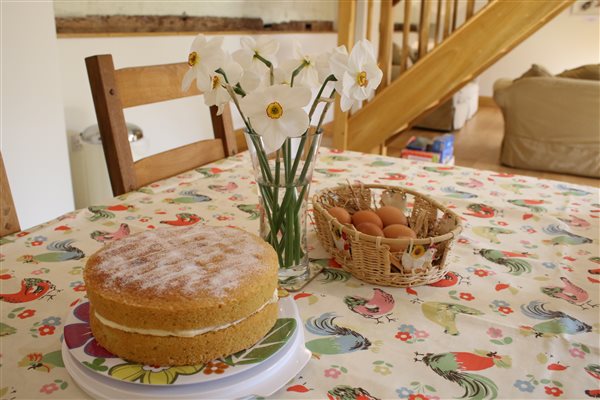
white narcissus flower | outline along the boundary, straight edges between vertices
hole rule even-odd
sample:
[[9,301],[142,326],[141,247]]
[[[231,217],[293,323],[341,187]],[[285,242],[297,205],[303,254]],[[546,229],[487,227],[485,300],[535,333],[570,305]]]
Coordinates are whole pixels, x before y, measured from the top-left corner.
[[286,138],[300,136],[309,128],[309,118],[303,107],[307,105],[311,97],[311,90],[305,87],[290,87],[286,85],[275,85],[261,88],[249,94],[240,101],[241,109],[249,120],[254,131],[262,137],[266,153],[274,152],[282,146]]
[[336,83],[336,89],[339,85],[339,93],[342,87],[341,83],[343,75],[346,70],[349,56],[346,47],[342,45],[321,54],[317,57],[317,69],[319,73],[319,80],[324,81],[329,75],[333,74],[338,80]]
[[290,71],[288,79],[291,83],[291,76],[292,72],[304,63],[305,65],[294,79],[294,86],[306,86],[312,88],[318,87],[322,81],[320,78],[317,66],[317,57],[304,52],[300,43],[298,42],[294,42],[294,58],[285,62],[283,68],[286,72]]
[[228,84],[234,87],[239,82],[243,72],[242,67],[238,64],[230,60],[221,68],[225,74],[227,81],[221,73],[213,72],[203,76],[202,78],[197,79],[198,88],[203,92],[205,104],[208,106],[218,105],[218,110],[217,115],[221,115],[223,111],[225,104],[231,100],[231,96],[227,90],[223,85]]
[[340,88],[339,82],[341,82],[341,90],[338,90],[341,96],[341,101],[340,105],[343,112],[351,108],[354,104],[367,99],[374,91],[382,80],[382,72],[377,65],[372,44],[368,41],[363,39],[355,44],[355,45],[345,64],[345,55],[341,53],[333,54],[330,64],[331,68],[338,81],[336,89]]
[[182,90],[187,91],[191,85],[195,78],[198,82],[208,74],[213,73],[215,69],[219,68],[222,64],[225,58],[225,54],[221,47],[223,41],[223,37],[218,37],[207,40],[205,36],[200,33],[194,40],[191,46],[190,52],[188,56],[188,64],[191,68],[185,73],[182,83]]
[[252,71],[261,76],[268,67],[254,55],[258,55],[267,60],[276,66],[276,55],[279,49],[279,42],[266,36],[262,36],[255,40],[251,37],[242,37],[240,41],[242,48],[233,53],[233,59],[242,66],[244,70]]

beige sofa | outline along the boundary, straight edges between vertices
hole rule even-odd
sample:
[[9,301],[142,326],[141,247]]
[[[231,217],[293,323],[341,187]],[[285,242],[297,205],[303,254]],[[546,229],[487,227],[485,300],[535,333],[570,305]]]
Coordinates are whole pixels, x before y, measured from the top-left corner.
[[[551,75],[546,72],[537,73],[530,70],[522,77],[514,81],[506,79],[497,80],[494,85],[494,99],[502,110],[505,123],[505,131],[501,153],[501,162],[508,166],[520,168],[578,175],[600,178],[600,82],[597,78],[597,74],[577,79]],[[570,76],[569,70],[560,75]]]

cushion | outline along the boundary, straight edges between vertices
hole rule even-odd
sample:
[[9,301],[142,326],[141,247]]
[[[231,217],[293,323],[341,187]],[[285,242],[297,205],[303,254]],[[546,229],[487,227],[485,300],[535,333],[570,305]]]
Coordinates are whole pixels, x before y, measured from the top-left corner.
[[566,70],[556,76],[560,77],[576,79],[582,79],[600,81],[600,64],[589,64],[574,69]]
[[519,80],[524,78],[533,77],[551,77],[553,76],[547,69],[542,66],[537,64],[533,64],[530,69],[518,78],[515,80]]

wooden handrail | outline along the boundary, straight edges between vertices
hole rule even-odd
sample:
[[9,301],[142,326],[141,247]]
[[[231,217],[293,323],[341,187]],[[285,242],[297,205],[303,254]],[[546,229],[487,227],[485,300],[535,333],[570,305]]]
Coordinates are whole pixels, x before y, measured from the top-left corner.
[[367,151],[391,137],[402,128],[425,112],[449,97],[494,62],[528,37],[555,16],[574,2],[574,0],[534,1],[502,1],[498,0],[490,3],[463,25],[432,51],[420,60],[418,66],[410,68],[365,106],[349,119],[347,149]]

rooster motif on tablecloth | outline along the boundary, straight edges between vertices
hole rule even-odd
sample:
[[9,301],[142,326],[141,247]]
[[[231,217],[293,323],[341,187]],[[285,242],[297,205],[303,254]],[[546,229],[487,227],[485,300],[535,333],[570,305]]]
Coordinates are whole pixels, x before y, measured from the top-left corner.
[[543,302],[535,300],[526,305],[522,305],[521,310],[526,317],[545,321],[532,326],[521,326],[521,331],[524,335],[535,334],[535,337],[555,337],[561,334],[568,334],[573,335],[583,333],[587,333],[592,331],[592,327],[586,323],[575,318],[561,311],[554,311],[546,309]]
[[540,288],[543,293],[554,298],[562,299],[572,304],[577,305],[584,309],[588,306],[593,308],[598,306],[598,304],[591,304],[589,294],[587,291],[571,282],[570,280],[565,277],[560,277],[560,279],[563,283],[563,287],[555,286],[542,287]]
[[10,303],[23,303],[28,302],[42,298],[56,289],[55,285],[49,281],[38,278],[26,278],[21,281],[21,286],[18,292],[5,294],[0,294],[0,300]]
[[531,264],[527,261],[519,257],[533,257],[525,253],[519,253],[489,249],[480,249],[479,251],[475,250],[476,254],[477,253],[489,261],[496,264],[508,267],[508,272],[513,275],[517,276],[526,273],[530,273],[532,270]]
[[305,324],[307,331],[313,334],[326,337],[307,341],[305,346],[317,356],[324,354],[329,355],[349,353],[361,350],[366,350],[371,346],[371,342],[365,337],[359,333],[351,329],[339,326],[333,321],[338,317],[334,312],[329,312],[316,317],[312,317],[307,320]]
[[564,229],[557,224],[552,224],[548,226],[543,228],[544,232],[549,235],[559,235],[549,240],[543,240],[543,243],[551,245],[577,245],[593,243],[594,242],[592,239],[569,232]]
[[422,311],[424,316],[431,321],[443,327],[445,333],[455,336],[460,334],[455,322],[457,314],[475,315],[473,316],[483,315],[484,313],[476,309],[459,304],[442,302],[426,302],[422,304]]
[[388,322],[395,321],[395,318],[390,318],[391,312],[395,305],[395,301],[392,295],[378,288],[374,288],[373,296],[369,299],[359,296],[347,296],[344,298],[344,302],[350,310],[366,318],[375,320],[377,324],[382,323],[381,319],[385,317]]
[[430,353],[425,354],[415,353],[414,362],[423,362],[437,374],[442,377],[461,386],[465,391],[461,398],[468,398],[472,400],[481,400],[485,398],[494,399],[498,396],[498,386],[490,379],[481,375],[472,373],[471,371],[479,371],[491,368],[495,366],[501,368],[508,368],[512,365],[510,356],[506,356],[498,355],[494,352],[475,351],[475,353],[467,352],[451,352],[434,354]]
[[71,244],[76,241],[73,238],[61,241],[55,241],[49,244],[46,249],[52,252],[35,255],[24,255],[18,258],[17,261],[21,261],[25,263],[32,263],[36,264],[42,262],[60,262],[72,260],[78,260],[85,257],[85,253]]
[[97,230],[92,232],[90,235],[91,238],[101,243],[114,241],[119,240],[130,235],[130,229],[128,225],[123,222],[116,231],[111,233],[106,231]]

